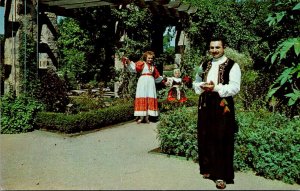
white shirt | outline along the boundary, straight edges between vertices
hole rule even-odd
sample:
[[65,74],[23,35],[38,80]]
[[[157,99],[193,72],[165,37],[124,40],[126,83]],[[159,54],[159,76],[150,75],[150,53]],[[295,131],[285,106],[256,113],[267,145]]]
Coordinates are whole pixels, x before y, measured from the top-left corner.
[[[208,73],[207,78],[207,82],[213,81],[215,85],[213,91],[219,93],[220,97],[224,97],[233,96],[237,94],[240,90],[241,78],[241,71],[239,65],[235,62],[229,73],[229,83],[224,85],[220,83],[219,85],[218,82],[219,65],[223,63],[227,60],[227,58],[224,54],[223,56],[217,59],[213,59],[212,62],[212,66]],[[205,83],[202,80],[199,73],[197,72],[195,81],[193,83],[193,88],[197,94],[201,94],[205,91],[199,86]],[[202,65],[198,68],[203,72],[202,67]]]

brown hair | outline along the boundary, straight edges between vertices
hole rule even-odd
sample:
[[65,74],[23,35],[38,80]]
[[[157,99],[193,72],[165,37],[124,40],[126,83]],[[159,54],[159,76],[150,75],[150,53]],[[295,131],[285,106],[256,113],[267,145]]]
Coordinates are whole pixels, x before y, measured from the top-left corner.
[[155,53],[152,51],[147,51],[143,53],[142,58],[143,61],[146,61],[148,55],[154,56],[152,57],[154,58],[155,57]]

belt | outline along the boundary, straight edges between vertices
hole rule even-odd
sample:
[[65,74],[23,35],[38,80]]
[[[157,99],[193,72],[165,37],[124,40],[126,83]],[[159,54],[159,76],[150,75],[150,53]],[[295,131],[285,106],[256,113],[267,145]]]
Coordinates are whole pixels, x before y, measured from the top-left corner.
[[143,73],[145,74],[141,74],[144,75],[152,76],[152,73]]

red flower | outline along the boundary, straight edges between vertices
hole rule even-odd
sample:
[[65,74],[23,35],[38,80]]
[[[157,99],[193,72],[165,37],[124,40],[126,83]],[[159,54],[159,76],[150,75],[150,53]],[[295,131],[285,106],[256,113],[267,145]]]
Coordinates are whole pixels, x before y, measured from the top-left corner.
[[191,82],[191,78],[188,76],[184,76],[182,79],[184,83],[188,83]]

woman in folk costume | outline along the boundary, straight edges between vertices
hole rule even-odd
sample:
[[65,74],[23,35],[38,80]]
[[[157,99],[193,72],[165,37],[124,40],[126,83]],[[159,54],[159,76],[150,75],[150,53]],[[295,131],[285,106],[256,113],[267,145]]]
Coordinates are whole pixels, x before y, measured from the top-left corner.
[[171,88],[168,92],[167,100],[169,101],[173,101],[178,100],[180,102],[185,102],[187,99],[184,92],[183,87],[183,82],[181,77],[180,79],[180,75],[181,75],[180,69],[174,69],[174,77],[170,78],[168,78],[168,84],[169,86],[170,84]]
[[142,61],[135,62],[131,61],[127,58],[122,58],[125,59],[125,66],[130,72],[137,73],[141,73],[137,83],[137,87],[136,91],[134,107],[134,116],[140,117],[139,118],[136,123],[141,123],[145,119],[146,123],[149,123],[149,115],[155,117],[159,115],[157,98],[156,87],[155,83],[159,83],[164,82],[162,77],[157,69],[154,65],[153,61],[155,54],[151,51],[146,51],[142,56]]

